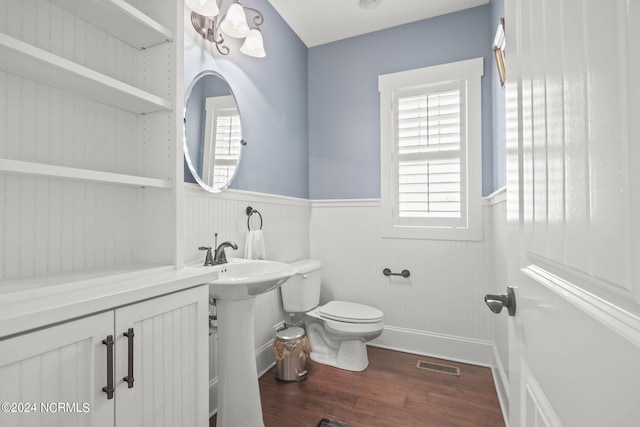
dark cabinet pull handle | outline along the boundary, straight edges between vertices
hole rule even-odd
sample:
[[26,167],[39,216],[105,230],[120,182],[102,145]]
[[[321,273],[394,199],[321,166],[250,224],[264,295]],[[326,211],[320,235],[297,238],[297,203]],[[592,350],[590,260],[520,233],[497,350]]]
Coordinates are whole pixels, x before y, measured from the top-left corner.
[[128,375],[122,379],[128,384],[128,388],[134,388],[134,369],[133,365],[134,361],[134,328],[129,328],[127,332],[123,333],[124,336],[128,338]]
[[106,339],[101,342],[107,346],[107,386],[103,387],[101,390],[107,394],[107,399],[113,399],[114,390],[113,353],[113,347],[114,343],[113,339],[113,335],[108,335]]

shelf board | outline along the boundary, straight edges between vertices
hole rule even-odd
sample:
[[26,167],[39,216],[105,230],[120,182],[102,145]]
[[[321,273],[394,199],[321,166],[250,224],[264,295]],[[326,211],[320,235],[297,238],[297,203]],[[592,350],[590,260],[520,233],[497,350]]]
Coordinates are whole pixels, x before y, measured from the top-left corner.
[[53,3],[130,45],[138,49],[143,49],[157,44],[174,41],[172,32],[124,0],[48,0]]
[[90,182],[137,187],[154,188],[173,188],[172,181],[146,177],[75,168],[7,159],[0,159],[0,173],[15,175],[32,176]]
[[0,32],[0,68],[10,73],[73,93],[128,111],[139,114],[173,109],[169,101],[73,62],[4,34]]

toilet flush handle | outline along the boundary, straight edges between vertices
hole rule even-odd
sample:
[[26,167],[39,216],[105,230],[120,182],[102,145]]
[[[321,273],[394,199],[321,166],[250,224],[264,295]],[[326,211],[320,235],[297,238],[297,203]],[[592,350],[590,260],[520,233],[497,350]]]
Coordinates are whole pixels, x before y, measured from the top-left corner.
[[302,277],[304,279],[305,279],[310,275],[308,274],[303,274]]

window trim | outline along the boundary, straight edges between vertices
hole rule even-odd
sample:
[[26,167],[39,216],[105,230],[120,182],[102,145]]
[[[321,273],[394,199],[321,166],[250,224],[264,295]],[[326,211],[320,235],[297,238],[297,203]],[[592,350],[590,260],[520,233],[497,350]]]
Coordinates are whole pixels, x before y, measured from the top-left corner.
[[[381,193],[382,237],[393,238],[483,241],[482,188],[482,159],[481,155],[482,133],[482,112],[481,81],[485,60],[481,57],[467,60],[382,75],[378,79],[380,98],[381,144]],[[466,189],[466,219],[464,226],[457,227],[430,225],[399,225],[394,223],[394,211],[398,197],[397,184],[397,155],[395,148],[393,106],[393,93],[397,90],[449,82],[457,80],[466,80],[466,145],[463,159],[466,165],[462,180]]]

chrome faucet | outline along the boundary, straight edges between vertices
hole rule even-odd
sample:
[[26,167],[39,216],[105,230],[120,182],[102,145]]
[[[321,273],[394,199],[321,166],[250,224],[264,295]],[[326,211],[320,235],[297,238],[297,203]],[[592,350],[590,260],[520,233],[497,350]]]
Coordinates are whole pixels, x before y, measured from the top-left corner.
[[239,249],[238,248],[237,244],[233,242],[229,241],[225,241],[218,246],[215,250],[215,253],[213,259],[213,265],[223,264],[228,262],[225,254],[224,247],[230,247],[235,250]]

